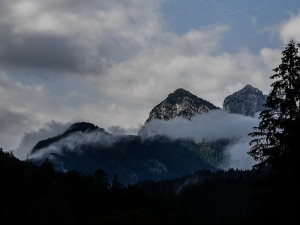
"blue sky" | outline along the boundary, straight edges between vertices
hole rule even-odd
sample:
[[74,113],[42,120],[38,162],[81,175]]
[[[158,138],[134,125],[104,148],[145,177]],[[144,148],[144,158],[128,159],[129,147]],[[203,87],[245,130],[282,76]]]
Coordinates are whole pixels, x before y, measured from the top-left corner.
[[272,0],[250,0],[252,1],[242,0],[189,0],[184,3],[180,0],[171,0],[162,4],[162,11],[167,22],[173,31],[179,34],[182,34],[192,29],[201,29],[204,27],[210,26],[213,24],[226,24],[230,26],[230,33],[228,34],[221,40],[222,50],[232,52],[237,51],[241,48],[247,48],[253,52],[257,52],[264,47],[279,47],[282,43],[275,37],[270,36],[270,29],[288,19],[290,14],[295,14],[299,9],[299,1],[293,0],[288,1]]
[[290,39],[300,42],[300,2],[295,0],[280,1],[276,0],[210,0],[116,0],[104,1],[88,0],[84,1],[76,0],[18,0],[12,1],[0,0],[0,123],[1,127],[0,146],[8,150],[17,148],[26,133],[37,132],[41,129],[50,129],[51,125],[64,124],[77,121],[87,121],[108,129],[112,126],[119,126],[132,132],[144,123],[151,109],[177,88],[182,87],[222,108],[224,97],[242,88],[249,83],[267,93],[270,87],[269,77],[274,69],[280,62],[281,52]]

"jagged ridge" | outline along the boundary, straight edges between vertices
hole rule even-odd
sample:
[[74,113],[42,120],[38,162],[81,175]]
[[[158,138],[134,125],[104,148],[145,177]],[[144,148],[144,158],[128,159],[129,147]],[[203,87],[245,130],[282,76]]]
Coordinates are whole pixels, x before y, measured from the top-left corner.
[[148,135],[147,127],[150,121],[154,119],[163,120],[168,120],[172,119],[176,117],[182,117],[189,120],[194,116],[204,113],[206,113],[212,110],[219,109],[219,108],[215,106],[211,103],[201,98],[200,98],[186,90],[182,88],[180,88],[169,94],[167,98],[153,108],[150,113],[148,118],[145,122],[143,127],[139,130],[138,135]]
[[194,116],[198,114],[205,113],[211,110],[219,109],[211,103],[181,88],[179,88],[172,93],[168,95],[166,99],[157,105],[152,109],[146,122],[147,123],[153,119],[169,120],[178,116],[183,117],[190,120]]
[[264,95],[259,89],[254,87],[249,84],[247,84],[244,88],[230,95],[225,98],[223,104],[223,108],[230,113],[234,113],[241,114],[247,116],[254,116],[256,112],[260,112],[260,111],[264,110],[264,105],[266,101],[267,95]]

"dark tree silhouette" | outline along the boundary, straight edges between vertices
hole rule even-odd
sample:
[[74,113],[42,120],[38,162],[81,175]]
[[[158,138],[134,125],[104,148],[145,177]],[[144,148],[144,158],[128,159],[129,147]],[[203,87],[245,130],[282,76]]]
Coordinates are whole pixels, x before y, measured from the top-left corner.
[[107,174],[102,169],[98,169],[94,174],[94,178],[97,184],[103,189],[107,190],[110,186]]
[[286,47],[282,54],[283,55],[281,64],[273,70],[276,73],[269,78],[275,80],[271,85],[272,89],[269,94],[265,105],[266,109],[260,113],[259,117],[261,121],[256,131],[249,134],[251,136],[256,138],[250,142],[251,148],[249,153],[254,159],[259,161],[256,167],[262,167],[266,165],[269,165],[280,171],[288,169],[289,166],[293,166],[292,163],[299,159],[299,152],[297,148],[299,144],[300,97],[300,61],[298,51],[299,44],[296,45],[294,41],[291,41]]
[[112,188],[113,190],[117,190],[117,191],[121,190],[122,186],[120,182],[119,181],[118,176],[115,172],[113,175],[112,184]]
[[256,131],[249,134],[250,136],[255,138],[250,142],[251,148],[248,153],[259,162],[255,167],[262,168],[270,168],[268,177],[258,186],[260,190],[260,195],[259,199],[262,204],[258,214],[259,222],[285,222],[292,221],[297,218],[298,212],[297,206],[300,200],[299,192],[300,186],[297,181],[297,176],[299,176],[299,168],[298,163],[300,158],[299,154],[300,138],[300,57],[298,51],[300,44],[291,41],[282,52],[281,64],[273,70],[276,73],[269,78],[275,81],[271,85],[272,88],[267,98],[265,105],[266,109],[260,113],[259,117],[261,121]]

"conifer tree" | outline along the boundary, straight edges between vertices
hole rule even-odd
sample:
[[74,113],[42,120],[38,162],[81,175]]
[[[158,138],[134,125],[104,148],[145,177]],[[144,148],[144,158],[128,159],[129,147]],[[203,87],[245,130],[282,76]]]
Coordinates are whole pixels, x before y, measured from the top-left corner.
[[271,171],[266,178],[258,187],[262,189],[264,198],[260,198],[261,207],[257,215],[260,221],[279,223],[286,223],[294,221],[298,218],[298,207],[300,200],[300,185],[298,181],[299,172],[300,144],[300,61],[299,52],[300,44],[291,41],[282,52],[281,64],[272,71],[276,72],[269,78],[275,81],[271,85],[271,90],[267,98],[265,105],[265,110],[261,112],[259,117],[260,121],[258,128],[256,126],[256,131],[248,134],[255,138],[249,143],[252,147],[248,153],[255,159],[259,161],[256,167],[261,168],[270,167]]
[[269,78],[275,81],[271,85],[271,90],[267,98],[265,105],[265,110],[261,112],[259,117],[260,121],[259,125],[256,129],[256,131],[249,134],[250,136],[255,138],[250,142],[251,148],[248,153],[256,160],[260,162],[255,166],[260,168],[266,165],[271,166],[278,171],[294,171],[299,161],[300,131],[300,59],[298,51],[300,45],[295,43],[294,41],[290,41],[282,52],[281,64],[273,70],[276,73]]

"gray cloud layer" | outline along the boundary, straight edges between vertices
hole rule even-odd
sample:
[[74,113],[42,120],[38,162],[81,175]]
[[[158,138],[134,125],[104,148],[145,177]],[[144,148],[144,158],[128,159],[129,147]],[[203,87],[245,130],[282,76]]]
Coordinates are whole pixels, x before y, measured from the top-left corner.
[[247,153],[250,149],[249,143],[251,139],[247,135],[253,131],[253,127],[257,126],[259,122],[258,118],[248,117],[236,114],[230,114],[222,110],[215,110],[208,113],[193,117],[191,121],[178,117],[170,121],[156,120],[150,121],[146,129],[151,134],[157,134],[166,135],[173,138],[191,138],[195,140],[203,139],[213,141],[220,139],[231,139],[236,140],[225,151],[229,157],[229,161],[228,165],[224,165],[224,168],[230,168],[249,169],[254,163],[254,161]]
[[[0,28],[1,32],[0,37],[0,65],[4,67],[21,67],[34,70],[49,70],[53,72],[52,76],[58,75],[62,72],[75,73],[79,75],[83,75],[90,73],[102,74],[102,71],[108,64],[124,60],[133,54],[149,39],[151,39],[155,31],[159,26],[159,16],[157,13],[150,21],[147,14],[155,13],[155,11],[158,6],[155,1],[143,2],[142,6],[140,2],[134,0],[118,1],[72,1],[68,0],[60,1],[18,1],[1,1],[0,6],[2,13],[0,16]],[[141,14],[141,7],[147,7],[146,14]]]
[[226,138],[242,138],[253,130],[252,128],[258,124],[258,119],[256,118],[243,116],[238,114],[230,114],[225,111],[221,110],[214,110],[208,113],[200,114],[199,116],[193,117],[190,121],[183,118],[177,117],[172,120],[167,121],[161,120],[155,120],[151,121],[147,126],[147,130],[150,133],[166,135],[175,138],[192,138],[196,140],[200,137],[210,141]]

